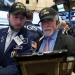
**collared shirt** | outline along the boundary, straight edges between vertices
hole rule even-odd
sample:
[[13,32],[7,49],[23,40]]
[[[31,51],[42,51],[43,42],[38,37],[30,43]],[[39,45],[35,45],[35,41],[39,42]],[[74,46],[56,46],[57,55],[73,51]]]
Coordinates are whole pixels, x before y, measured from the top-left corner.
[[[49,39],[49,51],[53,51],[56,40],[58,33],[58,29]],[[44,37],[44,39],[40,47],[39,52],[43,52],[45,46],[46,40],[47,37]]]
[[12,36],[12,40],[18,32],[11,30],[10,26],[9,28],[8,31],[8,35],[11,31],[13,35]]
[[[9,26],[8,33],[6,40],[4,52],[5,52],[10,43],[15,36],[18,32],[12,31],[10,27]],[[11,34],[11,37],[8,35]]]

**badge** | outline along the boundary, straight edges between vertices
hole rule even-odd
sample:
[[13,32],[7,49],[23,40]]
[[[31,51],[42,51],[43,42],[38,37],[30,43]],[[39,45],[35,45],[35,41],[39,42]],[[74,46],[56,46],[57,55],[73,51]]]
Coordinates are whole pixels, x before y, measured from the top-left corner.
[[32,48],[37,49],[37,43],[34,41],[32,41],[31,44]]
[[11,57],[12,57],[18,53],[16,51],[12,51],[11,53]]
[[23,42],[24,38],[23,35],[20,35],[20,38]]
[[28,38],[24,38],[23,43],[23,44],[27,44],[28,42]]
[[16,45],[12,48],[18,50],[22,50],[23,48],[23,46],[20,46]]
[[37,31],[37,28],[35,26],[29,25],[27,27],[28,30],[32,30]]
[[17,44],[18,45],[20,45],[24,42],[17,36],[13,38],[14,40]]
[[23,44],[27,44],[28,42],[28,38],[24,38],[23,35],[20,35],[20,38],[23,42]]

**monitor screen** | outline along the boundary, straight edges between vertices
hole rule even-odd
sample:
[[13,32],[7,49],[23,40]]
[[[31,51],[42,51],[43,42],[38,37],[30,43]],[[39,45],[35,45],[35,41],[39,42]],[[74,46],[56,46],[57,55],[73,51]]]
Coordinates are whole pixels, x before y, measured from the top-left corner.
[[57,5],[58,12],[66,11],[65,10],[64,5],[62,4],[58,4],[60,5]]
[[59,12],[59,16],[61,16],[62,20],[66,21],[67,22],[71,21],[69,19],[69,12]]
[[40,22],[39,16],[39,12],[33,12],[33,19],[32,23],[34,24],[38,24],[39,20]]
[[70,14],[70,19],[71,21],[75,21],[75,11],[71,11]]
[[8,12],[6,11],[0,11],[0,24],[6,25],[9,24],[7,17]]

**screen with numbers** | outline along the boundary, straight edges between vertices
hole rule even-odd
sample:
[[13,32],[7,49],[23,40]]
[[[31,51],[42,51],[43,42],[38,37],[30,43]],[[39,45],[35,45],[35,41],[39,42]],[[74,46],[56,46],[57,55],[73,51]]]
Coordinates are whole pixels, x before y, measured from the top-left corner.
[[61,16],[62,20],[66,21],[67,22],[71,21],[70,20],[69,12],[59,12],[59,16]]
[[75,21],[75,11],[71,11],[70,14],[70,19],[71,21]]

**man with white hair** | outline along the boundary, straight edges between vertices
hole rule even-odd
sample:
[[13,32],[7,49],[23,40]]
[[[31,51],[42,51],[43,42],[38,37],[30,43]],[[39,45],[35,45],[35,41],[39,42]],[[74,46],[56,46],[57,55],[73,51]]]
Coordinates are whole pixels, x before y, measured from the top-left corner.
[[[44,36],[39,40],[39,47],[38,45],[39,50],[38,48],[39,52],[50,51],[56,50],[60,50],[64,49],[68,50],[68,55],[71,55],[74,50],[75,52],[75,45],[74,47],[75,43],[75,38],[71,36],[67,35],[61,34],[58,29],[59,21],[60,20],[56,17],[58,17],[58,13],[53,9],[48,7],[44,8],[40,11],[40,13],[39,14],[41,26],[43,33]],[[45,49],[46,47],[46,51]]]

